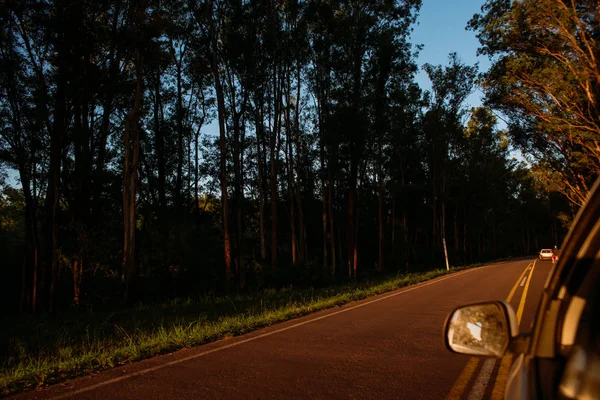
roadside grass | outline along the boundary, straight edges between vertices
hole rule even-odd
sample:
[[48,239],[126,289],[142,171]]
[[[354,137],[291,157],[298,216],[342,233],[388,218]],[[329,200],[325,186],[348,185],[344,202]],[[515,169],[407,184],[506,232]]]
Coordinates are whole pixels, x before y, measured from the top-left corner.
[[8,329],[7,348],[5,355],[0,348],[0,397],[6,395],[62,381],[74,377],[185,348],[200,345],[226,337],[240,335],[267,326],[421,282],[454,272],[483,265],[475,264],[467,266],[416,273],[383,277],[318,289],[310,288],[305,289],[287,288],[276,290],[268,289],[254,295],[242,295],[219,297],[211,296],[172,300],[158,305],[142,305],[112,313],[81,313],[68,312],[45,316],[37,319],[22,320]]

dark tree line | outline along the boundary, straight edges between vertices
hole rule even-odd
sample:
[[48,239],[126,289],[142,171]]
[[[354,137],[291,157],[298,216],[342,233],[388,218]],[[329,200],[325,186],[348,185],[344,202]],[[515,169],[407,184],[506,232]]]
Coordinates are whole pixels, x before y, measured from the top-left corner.
[[478,67],[465,65],[452,53],[446,66],[425,65],[433,89],[424,92],[415,82],[417,50],[409,36],[420,6],[420,0],[384,1],[259,0],[253,1],[190,0],[104,0],[4,0],[0,12],[0,169],[17,173],[20,189],[3,184],[0,194],[0,246],[7,306],[27,310],[51,310],[69,304],[80,305],[142,300],[149,297],[294,284],[321,284],[378,271],[413,271],[444,266],[444,241],[453,265],[511,255],[528,254],[560,242],[564,232],[555,213],[568,208],[561,198],[539,190],[529,169],[510,157],[509,132],[500,130],[495,116],[487,107],[468,110],[464,101],[477,85]]

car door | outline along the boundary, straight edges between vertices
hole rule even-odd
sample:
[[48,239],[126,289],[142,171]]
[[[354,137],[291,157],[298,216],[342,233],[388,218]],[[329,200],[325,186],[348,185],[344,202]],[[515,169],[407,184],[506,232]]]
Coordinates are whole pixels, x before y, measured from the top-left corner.
[[[553,267],[544,288],[544,293],[536,314],[531,336],[526,341],[523,352],[516,358],[510,371],[505,392],[505,399],[556,399],[585,398],[580,391],[591,390],[592,398],[600,398],[600,391],[594,395],[594,389],[586,388],[584,379],[588,365],[582,366],[582,356],[588,362],[595,356],[594,352],[600,349],[600,343],[596,343],[600,335],[596,331],[599,325],[592,322],[598,319],[596,313],[600,308],[600,215],[600,194],[597,181],[585,206],[580,210],[564,243],[561,258]],[[590,335],[594,337],[590,344]],[[592,376],[592,380],[600,378]]]

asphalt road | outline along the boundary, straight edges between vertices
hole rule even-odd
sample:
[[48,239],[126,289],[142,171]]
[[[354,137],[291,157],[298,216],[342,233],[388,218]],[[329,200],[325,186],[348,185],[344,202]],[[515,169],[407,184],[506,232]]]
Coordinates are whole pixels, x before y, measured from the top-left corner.
[[452,354],[444,348],[442,328],[446,316],[454,307],[468,303],[489,300],[506,299],[512,291],[511,303],[516,311],[522,310],[521,331],[528,331],[551,266],[551,262],[521,260],[502,263],[460,272],[423,283],[277,325],[243,336],[229,339],[128,365],[49,387],[17,395],[15,399],[245,399],[454,399],[486,399],[501,396],[503,369],[511,362]]

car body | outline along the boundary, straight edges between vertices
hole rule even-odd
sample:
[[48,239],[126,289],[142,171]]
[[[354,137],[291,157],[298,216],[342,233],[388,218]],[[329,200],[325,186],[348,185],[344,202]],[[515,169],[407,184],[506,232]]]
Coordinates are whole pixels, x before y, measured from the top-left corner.
[[553,253],[552,249],[542,249],[539,253],[539,259],[542,260],[552,260],[553,254]]
[[531,333],[519,335],[519,326],[511,305],[500,300],[459,307],[450,314],[444,328],[446,346],[456,353],[495,357],[513,356],[513,363],[509,373],[504,393],[505,399],[600,399],[600,198],[599,179],[592,189],[586,203],[579,212],[572,225],[561,252],[560,260],[554,264],[545,284],[542,298],[536,312]]

